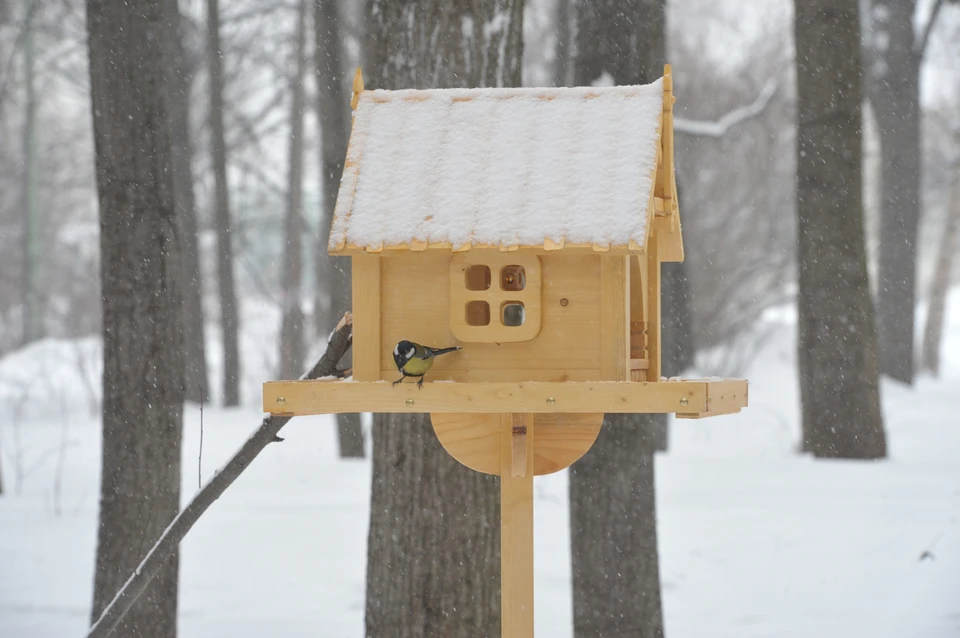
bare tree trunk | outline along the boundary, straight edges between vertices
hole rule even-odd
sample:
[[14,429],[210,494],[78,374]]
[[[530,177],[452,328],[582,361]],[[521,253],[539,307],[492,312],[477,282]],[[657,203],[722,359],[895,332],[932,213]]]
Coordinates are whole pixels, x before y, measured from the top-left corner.
[[868,95],[874,110],[880,139],[881,175],[880,221],[877,298],[877,325],[880,368],[882,373],[905,383],[912,383],[914,376],[914,312],[916,300],[916,248],[920,215],[921,144],[920,129],[919,81],[922,52],[915,49],[913,21],[916,0],[872,0],[871,17],[874,42],[884,44],[874,48],[868,81]]
[[[443,450],[432,431],[428,415],[374,415],[371,514],[368,548],[366,626],[368,638],[497,636],[500,632],[499,492],[496,479],[463,467]],[[368,87],[384,89],[521,85],[523,0],[403,0],[388,3],[367,0]],[[497,24],[502,28],[491,33],[487,25]],[[473,25],[474,32],[465,32],[464,25]]]
[[[587,454],[569,469],[574,622],[575,638],[595,638],[611,636],[662,636],[663,630],[657,547],[654,466],[655,451],[667,449],[667,417],[660,414],[607,414],[597,441]],[[575,70],[576,85],[589,85],[607,73],[616,84],[649,83],[662,76],[665,52],[665,0],[604,0],[579,4]],[[664,347],[664,367],[674,349]],[[672,321],[664,306],[664,325]]]
[[[571,548],[573,579],[574,632],[575,637],[655,637],[663,635],[663,625],[659,575],[654,484],[654,455],[650,452],[634,452],[632,460],[612,466],[606,465],[608,457],[591,451],[571,467],[570,480],[571,517]],[[624,424],[616,426],[606,422],[594,446],[602,452],[623,446],[636,451],[636,437],[631,435],[636,426]]]
[[[184,399],[180,246],[171,157],[170,122],[164,75],[171,73],[164,43],[175,6],[162,0],[129,0],[120,4],[107,0],[87,0],[87,19],[97,181],[100,207],[101,285],[103,300],[103,424],[101,492],[92,618],[96,619],[179,510],[182,413]],[[172,638],[177,632],[178,558],[174,555],[125,619],[120,631],[121,636]]]
[[957,237],[960,230],[960,170],[954,177],[950,200],[946,213],[945,225],[942,231],[936,264],[931,283],[922,350],[921,368],[932,372],[934,376],[939,376],[940,360],[940,352],[946,303],[955,253],[957,249]]
[[190,96],[194,69],[186,57],[179,9],[172,14],[170,41],[170,58],[172,72],[168,74],[170,106],[174,194],[180,226],[180,237],[183,268],[183,328],[186,400],[198,402],[207,401],[209,397],[204,332],[204,319],[198,241],[198,229],[192,165],[193,147],[189,119]]
[[22,146],[24,161],[24,172],[22,186],[22,248],[23,252],[22,271],[22,343],[26,344],[44,336],[44,314],[42,306],[42,296],[39,289],[39,275],[41,254],[40,238],[42,225],[39,218],[37,179],[38,163],[37,153],[39,146],[36,133],[37,98],[33,19],[36,13],[36,3],[40,0],[23,0],[24,25],[23,40],[23,57],[25,90],[24,119]]
[[239,325],[237,299],[234,286],[232,234],[229,204],[225,138],[223,116],[223,83],[222,52],[220,41],[218,0],[207,0],[208,34],[207,52],[210,78],[210,105],[211,151],[213,158],[216,198],[215,223],[217,234],[217,265],[223,347],[223,389],[225,406],[239,406],[239,383],[240,367],[238,347],[238,335]]
[[350,261],[348,257],[335,257],[328,254],[327,245],[347,147],[350,123],[349,96],[344,88],[347,82],[341,61],[343,55],[340,22],[339,0],[314,0],[315,52],[315,69],[317,85],[317,111],[322,138],[321,179],[323,202],[316,254],[316,294],[315,325],[318,335],[329,323],[329,317],[336,316],[349,306],[351,290]]
[[858,0],[799,1],[795,2],[797,61],[798,113],[797,159],[799,363],[804,448],[819,457],[882,458],[887,453],[879,400],[877,360],[873,310],[868,283],[863,224],[861,146],[862,131],[860,33]]
[[[343,47],[341,38],[339,0],[314,0],[315,52],[315,68],[318,91],[317,109],[322,137],[321,180],[323,200],[315,263],[315,326],[318,331],[330,323],[330,318],[339,315],[351,306],[351,271],[349,258],[329,256],[327,245],[347,147],[350,117],[348,111],[349,99],[344,88],[347,82],[342,67]],[[339,454],[343,458],[362,458],[364,454],[364,441],[359,414],[337,414]]]
[[570,86],[572,78],[571,49],[572,32],[571,25],[570,7],[572,0],[557,0],[556,27],[555,31],[556,39],[554,58],[554,85],[560,87]]
[[302,210],[302,187],[304,104],[304,76],[306,64],[306,34],[307,0],[299,0],[296,43],[296,75],[292,83],[291,124],[287,203],[285,222],[285,244],[283,268],[283,278],[282,315],[280,337],[280,376],[284,379],[295,378],[302,368],[304,342],[301,294],[303,226],[301,222]]
[[499,499],[497,478],[462,467],[443,450],[430,426],[428,414],[376,414],[373,435],[373,481],[367,567],[366,637],[371,638],[447,638],[500,635],[499,524]]

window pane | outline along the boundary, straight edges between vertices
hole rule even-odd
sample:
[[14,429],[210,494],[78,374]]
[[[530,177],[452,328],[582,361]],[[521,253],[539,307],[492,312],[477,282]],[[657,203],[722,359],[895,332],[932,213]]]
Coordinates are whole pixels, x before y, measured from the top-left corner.
[[488,303],[484,301],[471,301],[466,304],[465,320],[467,324],[471,326],[487,326],[490,322],[490,308]]
[[514,327],[523,325],[525,318],[525,311],[523,303],[518,301],[508,301],[501,305],[501,321],[504,326]]
[[522,291],[525,287],[525,271],[523,266],[515,265],[508,265],[501,268],[500,286],[503,291]]
[[481,291],[489,289],[491,285],[491,276],[490,267],[483,265],[471,265],[465,271],[465,285],[468,290],[475,291]]

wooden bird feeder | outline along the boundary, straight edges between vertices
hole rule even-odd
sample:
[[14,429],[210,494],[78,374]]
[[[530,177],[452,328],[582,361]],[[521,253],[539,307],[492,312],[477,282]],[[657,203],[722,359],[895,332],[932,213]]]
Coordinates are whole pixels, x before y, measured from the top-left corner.
[[[469,469],[501,476],[502,636],[513,638],[533,637],[533,477],[558,471],[578,460],[594,443],[605,413],[673,413],[684,419],[735,413],[747,405],[747,380],[661,378],[660,264],[684,260],[674,167],[672,76],[668,64],[660,81],[641,86],[365,91],[359,69],[354,83],[352,131],[330,236],[329,254],[352,257],[353,377],[347,380],[270,382],[264,385],[264,411],[292,415],[349,412],[428,412],[443,448]],[[391,356],[396,342],[406,339],[437,347],[460,345],[463,350],[438,358],[421,391],[412,383],[390,385],[399,376]]]

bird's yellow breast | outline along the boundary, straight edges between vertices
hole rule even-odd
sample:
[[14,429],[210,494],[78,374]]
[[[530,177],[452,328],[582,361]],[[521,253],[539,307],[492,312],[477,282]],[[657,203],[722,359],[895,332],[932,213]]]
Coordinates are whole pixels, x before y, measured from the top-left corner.
[[418,357],[414,357],[405,363],[403,367],[403,372],[410,375],[421,375],[429,371],[433,364],[433,358],[427,359],[422,359]]

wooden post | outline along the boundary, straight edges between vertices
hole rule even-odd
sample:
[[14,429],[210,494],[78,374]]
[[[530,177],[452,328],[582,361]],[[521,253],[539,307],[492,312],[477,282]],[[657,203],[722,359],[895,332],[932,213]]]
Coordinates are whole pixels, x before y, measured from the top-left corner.
[[649,296],[648,312],[647,316],[648,346],[647,352],[649,363],[647,374],[647,381],[659,382],[661,377],[661,265],[659,249],[658,235],[652,234],[648,242],[647,269],[647,289]]
[[624,255],[601,256],[601,318],[600,322],[601,338],[601,378],[606,381],[630,381],[629,363],[630,357],[630,277],[629,256]]
[[380,256],[363,254],[352,257],[352,293],[354,313],[353,336],[353,376],[355,381],[380,381],[381,371],[380,361],[381,355],[381,260]]
[[[501,414],[501,638],[534,638],[533,592],[533,476],[534,422],[532,414]],[[521,451],[525,454],[522,466],[515,454]]]

